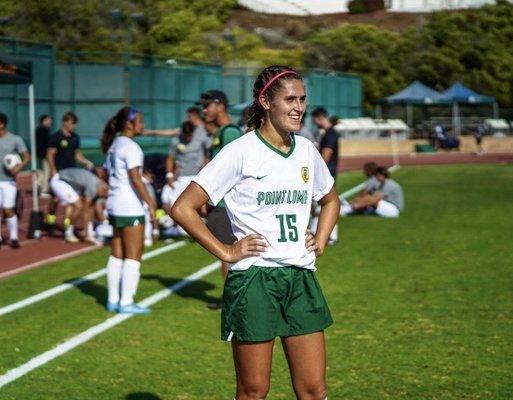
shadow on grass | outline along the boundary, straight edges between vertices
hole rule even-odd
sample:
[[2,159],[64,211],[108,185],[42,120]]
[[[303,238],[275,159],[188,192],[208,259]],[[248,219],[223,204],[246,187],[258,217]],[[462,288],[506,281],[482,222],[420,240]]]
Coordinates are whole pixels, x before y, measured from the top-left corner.
[[162,398],[152,393],[144,392],[135,392],[128,394],[125,398],[125,400],[162,400]]
[[[200,280],[198,280],[175,292],[175,294],[183,298],[192,298],[207,303],[220,302],[219,298],[211,296],[207,292],[216,288],[216,285]],[[76,286],[76,288],[86,295],[93,297],[99,305],[103,306],[106,304],[108,292],[106,287],[93,281],[89,281],[87,282]],[[174,285],[183,280],[183,278],[176,278],[164,277],[154,274],[145,274],[140,277],[146,280],[155,280],[165,287],[169,287]],[[77,278],[72,278],[64,283],[69,283]]]
[[[218,302],[221,300],[219,298],[211,296],[207,292],[216,288],[216,285],[202,280],[198,280],[191,283],[187,286],[180,290],[175,293],[182,298],[191,298],[202,301],[208,303]],[[159,282],[162,286],[166,287],[170,287],[183,280],[183,278],[176,279],[178,278],[163,277],[159,275],[153,274],[146,274],[141,277],[144,279],[151,280],[155,280]]]

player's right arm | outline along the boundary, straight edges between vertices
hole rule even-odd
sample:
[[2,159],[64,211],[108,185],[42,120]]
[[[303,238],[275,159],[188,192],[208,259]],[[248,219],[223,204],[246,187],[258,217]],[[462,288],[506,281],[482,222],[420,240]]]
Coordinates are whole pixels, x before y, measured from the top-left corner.
[[143,131],[143,135],[148,136],[156,136],[173,137],[178,136],[180,132],[180,128],[174,128],[172,129],[149,130],[145,130]]
[[175,169],[175,163],[174,158],[171,153],[169,153],[166,158],[165,167],[166,165],[166,183],[171,187],[176,180]]
[[147,190],[142,180],[140,172],[140,167],[135,167],[128,170],[128,175],[130,182],[132,186],[143,201],[149,206],[150,210],[150,214],[153,220],[155,211],[157,207],[154,199],[150,195]]
[[202,206],[206,204],[209,200],[209,196],[201,186],[193,181],[180,196],[174,204],[171,210],[171,218],[174,220],[184,229],[201,245],[208,251],[221,260],[230,263],[234,263],[246,257],[257,256],[266,251],[267,244],[264,240],[263,236],[256,234],[249,235],[231,245],[225,245],[218,240],[207,227],[200,217],[199,213]]
[[49,165],[50,169],[50,176],[53,177],[57,172],[57,170],[55,164],[55,156],[58,150],[54,147],[48,147],[46,154],[46,159]]

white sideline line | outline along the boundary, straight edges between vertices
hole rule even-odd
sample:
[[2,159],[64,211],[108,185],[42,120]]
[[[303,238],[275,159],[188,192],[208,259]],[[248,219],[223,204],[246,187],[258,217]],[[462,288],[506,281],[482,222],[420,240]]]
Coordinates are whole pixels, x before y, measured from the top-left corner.
[[[44,365],[49,362],[88,341],[97,335],[123,322],[133,316],[133,314],[118,314],[101,323],[86,330],[50,350],[35,357],[18,367],[10,370],[0,377],[0,388],[21,377],[33,370]],[[138,304],[148,307],[162,300],[186,286],[218,269],[221,263],[217,261],[204,267],[180,281],[148,297]]]
[[[340,200],[345,199],[357,193],[362,190],[365,186],[365,182],[363,182],[344,192],[338,195]],[[400,165],[397,164],[392,166],[388,169],[389,172],[393,172],[399,169]]]
[[[0,308],[0,316],[4,315],[58,294],[82,284],[99,278],[106,274],[105,267],[99,270],[67,283],[59,285],[20,301]],[[146,253],[142,255],[142,260],[146,260],[152,258],[169,251],[185,246],[188,243],[184,241],[180,241]]]

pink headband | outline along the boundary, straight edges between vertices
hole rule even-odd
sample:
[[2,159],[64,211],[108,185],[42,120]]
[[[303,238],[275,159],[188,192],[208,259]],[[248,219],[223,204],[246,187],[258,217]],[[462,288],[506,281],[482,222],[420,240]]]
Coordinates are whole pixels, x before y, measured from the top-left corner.
[[267,82],[259,94],[258,98],[263,95],[270,86],[277,80],[282,77],[282,76],[291,74],[298,75],[297,71],[287,70],[276,75]]

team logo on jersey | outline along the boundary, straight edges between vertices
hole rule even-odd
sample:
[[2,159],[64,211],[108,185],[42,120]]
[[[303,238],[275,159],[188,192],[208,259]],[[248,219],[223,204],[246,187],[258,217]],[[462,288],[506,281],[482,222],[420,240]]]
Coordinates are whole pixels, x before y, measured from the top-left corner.
[[307,183],[309,179],[309,171],[308,167],[302,167],[301,172],[302,179],[303,179],[305,183]]
[[63,148],[67,148],[68,146],[68,140],[64,139],[63,138],[60,142],[60,147]]

